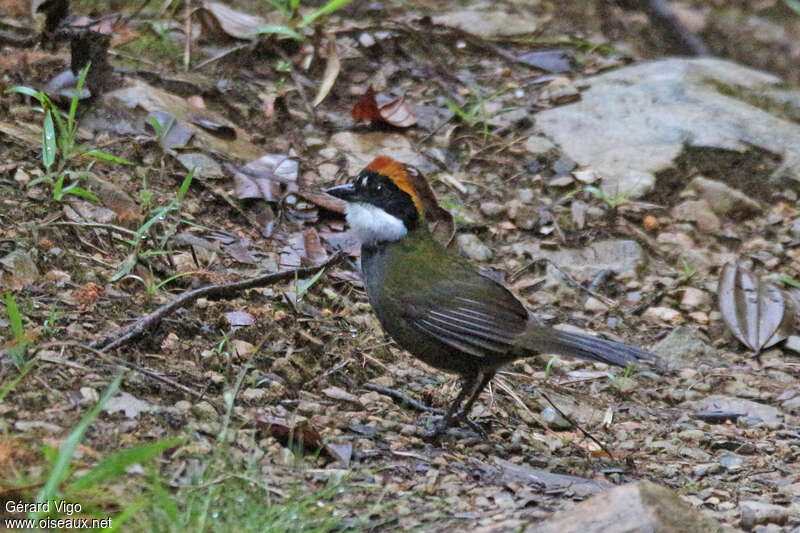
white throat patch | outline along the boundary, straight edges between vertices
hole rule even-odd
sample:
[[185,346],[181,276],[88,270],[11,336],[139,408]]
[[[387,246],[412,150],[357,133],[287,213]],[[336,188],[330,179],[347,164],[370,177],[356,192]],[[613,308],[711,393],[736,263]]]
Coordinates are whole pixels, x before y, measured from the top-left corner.
[[374,244],[380,242],[400,240],[407,235],[407,229],[402,220],[373,205],[365,203],[348,203],[346,210],[346,219],[357,239],[364,245]]

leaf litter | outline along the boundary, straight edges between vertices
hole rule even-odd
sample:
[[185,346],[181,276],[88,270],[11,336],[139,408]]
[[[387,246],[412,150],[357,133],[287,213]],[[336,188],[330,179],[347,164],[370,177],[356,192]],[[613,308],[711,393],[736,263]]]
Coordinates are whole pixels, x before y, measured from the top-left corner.
[[[13,265],[2,264],[4,285],[21,303],[23,333],[44,356],[0,403],[0,412],[11,428],[3,472],[24,470],[33,458],[16,452],[19,438],[39,450],[48,426],[66,436],[82,417],[70,393],[111,382],[116,365],[77,347],[44,346],[68,337],[86,345],[202,284],[246,278],[287,267],[317,265],[346,242],[341,205],[320,190],[357,171],[376,155],[393,155],[423,169],[442,205],[445,243],[459,226],[493,249],[492,267],[520,274],[515,284],[529,307],[549,323],[572,322],[628,339],[686,361],[673,375],[612,376],[586,363],[539,358],[514,363],[505,378],[513,395],[497,386],[480,398],[473,416],[492,427],[488,441],[461,430],[437,446],[416,438],[416,427],[431,420],[360,384],[371,382],[437,407],[448,403],[455,381],[409,358],[384,338],[352,264],[310,269],[302,278],[217,297],[200,297],[117,354],[181,389],[136,370],[122,383],[125,393],[150,405],[126,421],[120,412],[101,414],[85,439],[96,450],[190,432],[197,436],[175,456],[203,462],[211,455],[204,439],[217,433],[224,394],[238,372],[248,364],[246,392],[235,401],[231,449],[237,454],[258,453],[265,480],[317,488],[321,480],[346,469],[365,489],[342,497],[342,512],[353,521],[365,504],[394,527],[447,530],[474,520],[504,530],[540,520],[603,487],[646,477],[670,486],[706,514],[735,527],[741,522],[737,496],[743,491],[779,505],[793,501],[791,459],[796,454],[797,366],[779,339],[795,334],[787,319],[793,306],[776,284],[754,278],[756,269],[794,279],[798,257],[791,225],[800,215],[791,201],[752,209],[746,225],[720,215],[719,237],[696,231],[699,220],[675,220],[668,204],[655,209],[620,198],[597,197],[572,179],[592,169],[565,170],[556,152],[536,151],[529,116],[537,109],[580,98],[581,76],[631,60],[627,55],[567,40],[569,53],[529,55],[536,47],[517,24],[500,27],[515,16],[510,5],[478,34],[470,24],[480,9],[437,11],[433,27],[411,6],[351,6],[324,19],[324,37],[296,24],[311,8],[288,20],[278,12],[248,13],[209,1],[200,9],[217,20],[218,30],[201,22],[209,41],[189,40],[190,67],[201,65],[199,80],[177,75],[182,58],[176,56],[154,78],[152,66],[122,53],[111,60],[125,64],[125,82],[86,106],[85,124],[101,124],[81,138],[138,163],[130,172],[98,164],[89,169],[129,196],[144,222],[171,199],[186,172],[176,159],[184,152],[201,154],[219,165],[219,180],[194,182],[178,210],[153,222],[141,237],[147,248],[133,255],[126,228],[91,214],[98,205],[77,197],[61,207],[41,184],[25,186],[3,170],[2,256],[24,252],[43,273],[65,272],[67,276],[14,276]],[[635,239],[651,258],[647,268],[622,268],[615,276],[594,278],[581,268],[571,271],[572,283],[532,260],[554,251],[564,251],[562,267],[571,268],[569,250],[600,239]],[[1,144],[33,180],[40,175],[41,117],[6,97]],[[574,429],[542,426],[535,417],[548,408],[532,392],[542,388],[621,459],[612,463]],[[65,68],[64,55],[35,58],[43,79]],[[162,39],[183,55],[187,45],[182,18]],[[153,282],[109,281],[130,256],[139,277]],[[20,55],[12,72],[27,85],[41,81]],[[136,39],[147,32],[145,21],[133,16],[117,28]],[[537,9],[525,13],[539,31],[559,22]],[[164,476],[180,478],[186,460],[163,463]],[[754,360],[724,334],[726,326],[761,359]],[[590,302],[590,290],[620,304],[601,308]],[[292,28],[304,42],[287,32],[256,33],[270,24]],[[670,323],[678,315],[689,328],[689,343]],[[148,115],[173,136],[159,143]],[[727,279],[716,307],[709,296],[720,278]],[[288,468],[283,450],[304,443]],[[16,375],[12,365],[2,365],[2,384]],[[769,230],[781,249],[757,241]],[[373,507],[381,493],[391,496],[386,507]],[[620,262],[612,254],[595,259],[604,265]],[[177,273],[203,269],[202,275],[171,278]],[[568,8],[575,24],[593,24]],[[547,186],[565,175],[569,185]],[[499,113],[514,106],[523,113]],[[724,266],[738,258],[743,267]]]

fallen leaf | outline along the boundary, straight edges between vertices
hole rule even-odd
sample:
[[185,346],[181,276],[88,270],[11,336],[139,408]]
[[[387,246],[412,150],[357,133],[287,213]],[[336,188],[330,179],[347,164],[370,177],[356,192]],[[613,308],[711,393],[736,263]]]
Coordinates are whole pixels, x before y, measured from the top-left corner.
[[322,82],[316,95],[313,102],[313,106],[316,107],[326,98],[333,86],[341,70],[341,64],[337,50],[335,37],[329,37],[327,45],[327,53],[328,57]]
[[404,96],[393,98],[376,94],[371,84],[367,90],[356,103],[351,112],[354,119],[359,120],[378,122],[384,122],[394,126],[404,128],[412,126],[417,123],[418,119],[416,115],[411,109]]
[[790,334],[796,312],[794,301],[786,296],[780,289],[762,279],[756,280],[752,273],[734,263],[727,263],[722,270],[718,286],[718,293],[720,309],[723,319],[733,335],[755,353],[775,344],[786,338]]

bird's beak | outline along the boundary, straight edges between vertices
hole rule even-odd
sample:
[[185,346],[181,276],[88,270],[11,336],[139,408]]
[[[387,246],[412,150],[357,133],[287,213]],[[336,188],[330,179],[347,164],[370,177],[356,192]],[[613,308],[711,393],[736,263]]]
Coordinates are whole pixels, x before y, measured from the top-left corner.
[[335,197],[345,201],[350,202],[357,201],[357,197],[355,187],[353,183],[347,183],[342,185],[336,186],[326,189],[325,192]]

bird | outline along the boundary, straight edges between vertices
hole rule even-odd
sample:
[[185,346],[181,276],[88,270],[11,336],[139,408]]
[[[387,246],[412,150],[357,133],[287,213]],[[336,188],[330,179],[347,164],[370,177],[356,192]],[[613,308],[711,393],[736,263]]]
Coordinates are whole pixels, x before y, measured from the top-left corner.
[[371,306],[385,332],[402,348],[431,367],[460,376],[461,389],[429,436],[439,437],[457,421],[476,426],[467,418],[473,404],[498,370],[513,361],[543,353],[562,355],[624,367],[630,364],[657,360],[652,353],[633,346],[592,336],[555,329],[541,323],[505,286],[482,273],[460,254],[445,247],[429,230],[432,214],[441,208],[424,176],[415,168],[386,156],[379,156],[369,163],[357,176],[347,183],[326,189],[326,193],[345,201],[345,220],[361,246],[361,270],[363,283]]

